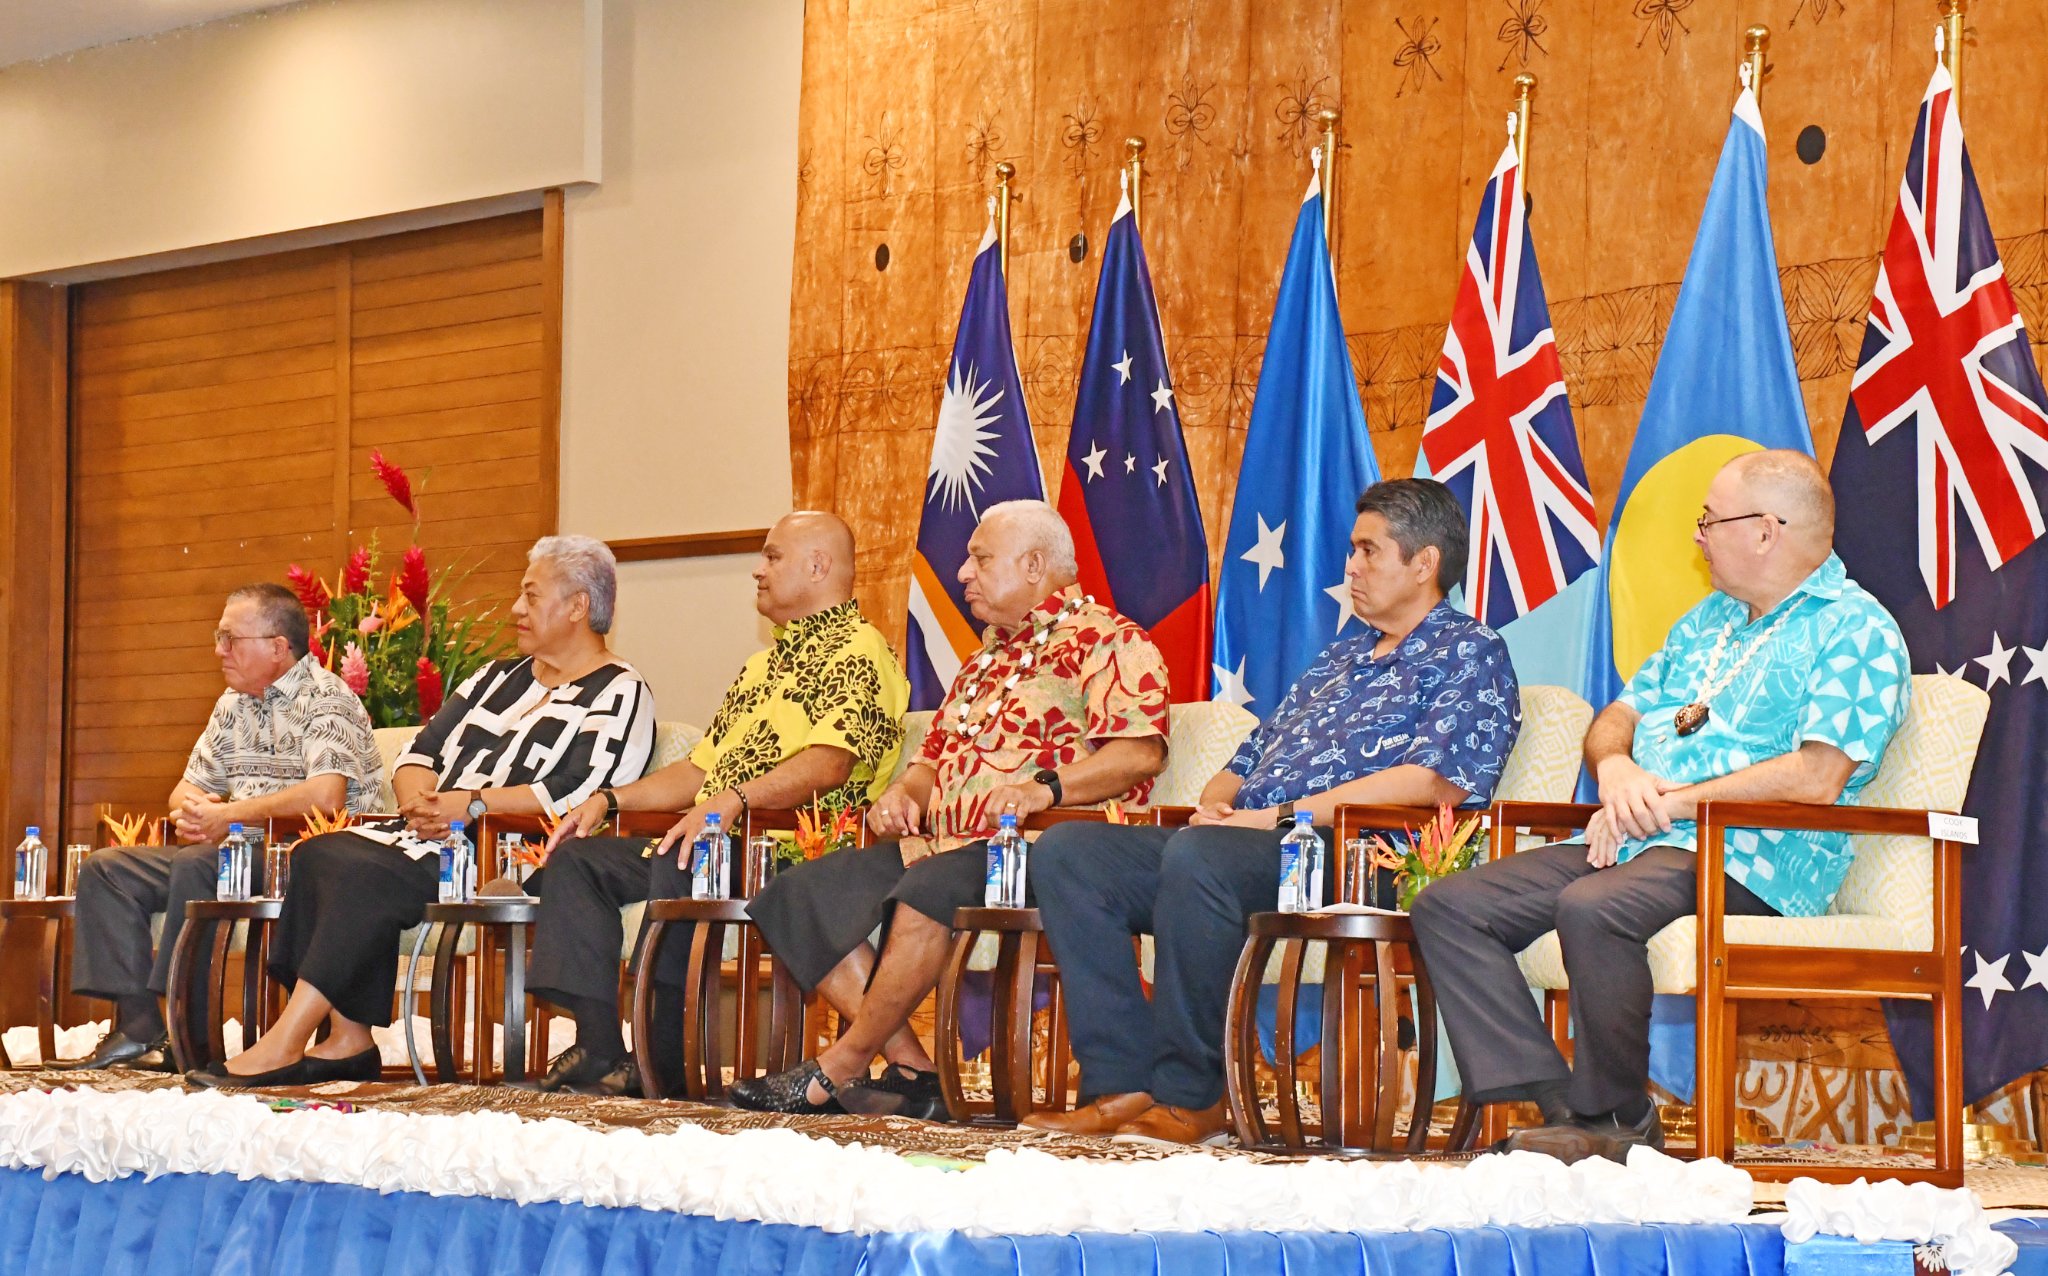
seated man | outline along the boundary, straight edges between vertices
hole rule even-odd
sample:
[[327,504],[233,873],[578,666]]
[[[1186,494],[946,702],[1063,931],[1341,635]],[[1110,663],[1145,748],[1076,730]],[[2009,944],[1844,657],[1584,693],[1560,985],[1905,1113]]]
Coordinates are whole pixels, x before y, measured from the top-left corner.
[[[1311,812],[1328,848],[1336,809],[1346,803],[1483,805],[1489,800],[1520,727],[1519,693],[1505,645],[1498,636],[1447,602],[1444,593],[1465,574],[1467,535],[1465,514],[1449,490],[1432,480],[1404,479],[1375,484],[1359,498],[1347,571],[1351,608],[1366,629],[1326,648],[1221,772],[1207,782],[1188,829],[1067,823],[1047,831],[1036,845],[1032,866],[1042,921],[1060,966],[1083,1093],[1094,1098],[1070,1113],[1033,1113],[1026,1125],[1135,1142],[1183,1144],[1215,1141],[1225,1134],[1223,1043],[1229,988],[1252,914],[1277,907],[1281,838],[1298,810]],[[1155,935],[1155,984],[1149,1005],[1143,993],[1133,936]],[[1335,873],[1326,873],[1325,902],[1335,896]]]
[[[739,1082],[730,1091],[736,1105],[757,1110],[809,1113],[840,1110],[839,1095],[858,1109],[936,1118],[944,1112],[934,1064],[906,1022],[943,972],[955,910],[983,902],[987,841],[1005,812],[1021,818],[1052,806],[1142,801],[1167,758],[1168,680],[1162,656],[1138,626],[1079,592],[1072,535],[1053,508],[1041,501],[1011,501],[989,507],[970,539],[959,577],[972,613],[987,625],[982,652],[954,678],[916,762],[873,804],[868,817],[873,832],[893,839],[865,849],[836,852],[779,874],[748,910],[802,988],[821,992],[848,1023],[844,1036],[817,1057],[776,1075]],[[878,1053],[891,1065],[872,1088],[860,1084]],[[884,923],[888,933],[879,963],[866,937]],[[915,836],[928,820],[929,839]]]
[[[455,821],[465,821],[473,838],[485,813],[567,812],[600,788],[639,778],[653,750],[653,697],[638,673],[606,648],[617,593],[614,558],[605,543],[585,536],[549,536],[535,543],[513,607],[519,657],[490,661],[463,681],[394,763],[393,783],[400,819],[311,837],[293,851],[290,885],[269,942],[268,970],[292,994],[272,1027],[249,1049],[213,1069],[188,1073],[188,1081],[207,1086],[282,1085],[376,1079],[382,1064],[369,1028],[391,1023],[401,932],[419,922],[439,889],[439,844]],[[308,1043],[324,1019],[330,1033],[315,1046]]]
[[[290,589],[274,584],[251,584],[230,593],[212,639],[226,685],[169,799],[171,828],[180,845],[117,847],[95,851],[80,868],[76,892],[73,992],[114,1001],[114,1028],[88,1057],[65,1065],[81,1069],[166,1066],[167,1033],[158,998],[167,988],[170,962],[189,901],[215,896],[219,845],[231,823],[259,824],[272,817],[367,810],[378,795],[382,766],[365,706],[340,678],[311,656],[308,615]],[[149,918],[162,911],[164,928],[152,960]],[[252,889],[262,889],[263,866],[258,855],[251,867]]]
[[[1834,510],[1827,480],[1812,458],[1792,451],[1757,451],[1735,458],[1715,475],[1694,538],[1708,565],[1713,592],[1691,609],[1589,729],[1584,759],[1599,785],[1601,807],[1580,841],[1523,851],[1431,885],[1414,902],[1413,921],[1464,1083],[1474,1101],[1533,1101],[1548,1124],[1510,1137],[1508,1145],[1575,1160],[1595,1154],[1621,1160],[1634,1144],[1662,1148],[1662,1126],[1647,1092],[1652,982],[1646,943],[1665,925],[1696,910],[1695,805],[1708,799],[1847,803],[1868,783],[1908,704],[1910,659],[1899,629],[1880,604],[1851,580],[1831,550]],[[1732,829],[1726,843],[1727,914],[1811,916],[1826,912],[1853,858],[1845,835]],[[1514,955],[1555,928],[1572,988],[1574,1064],[1568,1067],[1542,1023]]]
[[[829,804],[864,805],[885,785],[900,755],[908,684],[891,649],[852,599],[855,543],[847,524],[831,513],[799,511],[786,516],[771,529],[754,572],[757,611],[775,625],[774,645],[749,659],[690,757],[613,791],[600,790],[564,819],[553,834],[548,865],[533,881],[541,899],[529,979],[533,993],[575,1015],[577,1043],[556,1059],[536,1088],[616,1095],[637,1092],[637,1075],[623,1043],[618,1002],[621,908],[637,900],[674,898],[690,892],[689,852],[708,814],[717,813],[737,846],[747,809],[796,809],[821,798]],[[686,812],[651,852],[646,838],[588,836],[618,810]],[[687,936],[670,936],[662,964],[669,983],[681,986],[687,955]],[[661,1016],[663,1028],[680,1028],[679,1017]]]

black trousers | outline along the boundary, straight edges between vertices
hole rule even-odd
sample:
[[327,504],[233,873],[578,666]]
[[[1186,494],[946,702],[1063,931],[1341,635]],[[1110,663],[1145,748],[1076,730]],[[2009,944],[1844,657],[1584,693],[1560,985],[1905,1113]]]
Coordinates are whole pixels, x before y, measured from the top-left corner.
[[[1412,907],[1412,920],[1467,1093],[1477,1102],[1525,1098],[1528,1083],[1570,1078],[1569,1107],[1586,1116],[1611,1112],[1645,1095],[1649,1076],[1649,1026],[1654,992],[1646,944],[1662,927],[1696,910],[1696,858],[1692,852],[1665,846],[1650,847],[1625,863],[1596,871],[1586,861],[1586,846],[1569,842],[1517,853],[1442,880],[1422,891]],[[1575,1066],[1568,1066],[1555,1046],[1514,956],[1552,928],[1558,931],[1570,984]],[[1739,883],[1726,882],[1726,911],[1732,915],[1774,915],[1776,911]]]
[[[179,846],[106,847],[90,854],[81,867],[77,886],[71,987],[75,993],[113,1000],[138,998],[167,991],[170,964],[189,901],[216,898],[219,848],[211,843]],[[150,917],[162,911],[165,921],[154,955],[151,948]],[[251,865],[252,890],[262,889],[263,857],[258,854]]]
[[289,988],[302,978],[320,992],[343,1017],[372,1026],[390,1025],[399,964],[398,941],[403,931],[421,922],[425,907],[438,896],[439,865],[437,856],[414,857],[358,833],[343,831],[312,837],[293,850],[290,882],[271,940],[268,969]]
[[[561,997],[616,1004],[619,985],[619,958],[625,940],[620,910],[638,901],[687,896],[691,884],[683,850],[673,849],[665,856],[646,856],[649,838],[602,837],[567,840],[551,854],[546,868],[528,883],[540,898],[527,983],[536,996],[562,1004]],[[657,978],[680,987],[686,977],[690,935],[672,931],[666,939]],[[638,937],[633,965],[638,966]]]
[[797,983],[807,992],[816,988],[835,966],[889,920],[899,903],[950,928],[956,910],[983,902],[986,877],[986,841],[921,858],[906,868],[895,841],[831,853],[780,872],[747,908],[773,952],[784,961]]
[[[1197,826],[1178,830],[1073,822],[1047,829],[1034,845],[1029,875],[1067,997],[1070,1035],[1085,1095],[1096,1096],[1143,1091],[1164,1104],[1199,1109],[1221,1102],[1224,1090],[1223,1049],[1230,982],[1243,947],[1250,915],[1277,907],[1281,831]],[[1132,939],[1147,932],[1155,937],[1154,989],[1147,1004]],[[1326,872],[1325,898],[1334,894],[1332,875]],[[1330,830],[1318,829],[1327,847],[1333,844]]]

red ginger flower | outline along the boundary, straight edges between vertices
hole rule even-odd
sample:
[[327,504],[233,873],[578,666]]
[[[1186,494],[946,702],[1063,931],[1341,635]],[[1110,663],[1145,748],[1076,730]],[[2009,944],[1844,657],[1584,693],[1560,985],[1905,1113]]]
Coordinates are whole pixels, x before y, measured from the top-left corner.
[[309,613],[320,613],[330,605],[331,599],[326,585],[318,577],[295,563],[289,566],[287,574],[290,585],[302,604]]
[[426,619],[429,599],[430,581],[423,549],[416,544],[406,550],[397,582],[399,590],[422,619]]
[[417,514],[410,479],[403,469],[385,459],[380,451],[373,449],[370,455],[371,467],[385,488],[388,494],[410,514],[417,518]]
[[364,592],[368,584],[369,570],[369,552],[367,548],[358,548],[350,556],[344,569],[341,580],[342,591],[346,594],[358,594]]
[[442,676],[427,657],[421,656],[417,661],[416,687],[422,719],[431,718],[442,705],[444,692]]

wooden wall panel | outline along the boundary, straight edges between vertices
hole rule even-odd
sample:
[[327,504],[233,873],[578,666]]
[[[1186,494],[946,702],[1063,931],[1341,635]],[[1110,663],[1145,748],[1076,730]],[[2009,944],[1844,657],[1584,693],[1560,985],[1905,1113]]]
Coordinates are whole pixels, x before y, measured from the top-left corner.
[[101,802],[126,810],[156,810],[171,787],[222,683],[208,640],[226,591],[250,580],[278,580],[295,560],[331,580],[350,546],[377,534],[391,572],[413,529],[370,472],[368,454],[376,448],[412,473],[426,517],[419,532],[431,564],[460,561],[474,569],[465,593],[501,605],[510,598],[532,539],[553,527],[554,429],[544,342],[549,272],[561,262],[543,252],[543,214],[532,212],[299,252],[91,284],[77,290],[71,336],[72,547],[65,828],[84,831]]

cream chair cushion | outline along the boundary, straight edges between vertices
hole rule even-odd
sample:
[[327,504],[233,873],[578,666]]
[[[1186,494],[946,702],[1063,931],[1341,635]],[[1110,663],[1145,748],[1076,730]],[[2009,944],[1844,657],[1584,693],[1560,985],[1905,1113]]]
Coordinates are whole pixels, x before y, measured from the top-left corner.
[[[1856,857],[1827,915],[1812,918],[1728,917],[1725,932],[1728,943],[1816,948],[1859,948],[1898,951],[1926,950],[1932,938],[1932,844],[1927,837],[1859,836],[1852,839]],[[1967,790],[1989,704],[1988,693],[1956,676],[1914,675],[1910,708],[1871,783],[1858,796],[1857,806],[1959,810]],[[1684,916],[1653,936],[1649,948],[1654,985],[1659,993],[1690,994],[1697,985],[1697,919]],[[1568,988],[1557,934],[1551,931],[1521,953],[1518,960],[1532,988]]]

